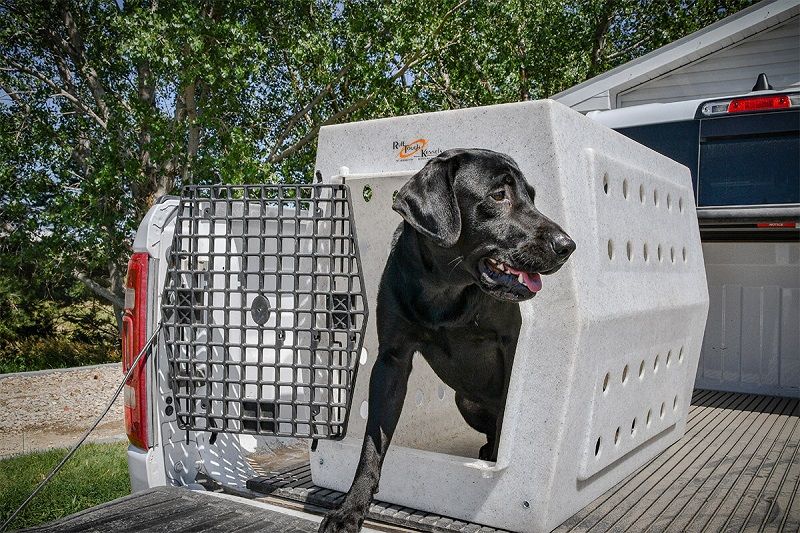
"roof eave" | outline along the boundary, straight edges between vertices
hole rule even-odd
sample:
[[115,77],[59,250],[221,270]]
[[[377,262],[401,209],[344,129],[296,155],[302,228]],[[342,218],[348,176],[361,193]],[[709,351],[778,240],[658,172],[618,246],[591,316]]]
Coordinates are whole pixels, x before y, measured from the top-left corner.
[[778,24],[800,14],[800,4],[795,0],[764,0],[700,30],[649,53],[550,97],[563,104],[571,107],[593,98],[607,91],[618,91],[643,82],[692,62],[702,57]]

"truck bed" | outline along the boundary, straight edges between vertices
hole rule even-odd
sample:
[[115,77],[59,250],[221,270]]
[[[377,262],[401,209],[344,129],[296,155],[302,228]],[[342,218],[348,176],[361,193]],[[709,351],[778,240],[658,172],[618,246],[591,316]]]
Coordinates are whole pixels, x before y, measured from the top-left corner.
[[[800,531],[800,399],[695,390],[685,436],[657,458],[567,520],[555,532],[648,531]],[[242,498],[228,501],[216,498],[208,504],[209,496],[179,489],[160,488],[129,496],[31,530],[36,531],[83,531],[135,529],[169,531],[315,531],[317,526],[304,512],[319,513],[339,503],[344,494],[312,485],[308,463],[288,465],[251,480],[247,487],[262,495],[254,500],[268,507],[255,507]],[[449,531],[486,533],[498,530],[376,501],[370,510],[368,528],[389,531]],[[276,511],[279,506],[294,514],[288,516]]]
[[34,532],[133,531],[159,531],[168,532],[191,531],[226,531],[282,533],[286,532],[301,533],[316,531],[317,524],[303,517],[253,505],[248,500],[242,499],[231,500],[217,497],[213,492],[192,491],[177,487],[158,487],[130,495],[72,515],[45,525],[24,530]]

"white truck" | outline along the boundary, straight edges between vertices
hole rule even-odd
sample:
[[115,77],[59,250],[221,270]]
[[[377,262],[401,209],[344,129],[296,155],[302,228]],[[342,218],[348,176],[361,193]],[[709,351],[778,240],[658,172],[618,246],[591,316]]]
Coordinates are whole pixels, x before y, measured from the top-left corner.
[[771,91],[764,77],[758,90],[745,95],[661,104],[651,104],[588,114],[595,120],[689,167],[693,178],[711,303],[696,387],[798,397],[800,389],[800,264],[800,91]]
[[[800,394],[800,353],[797,325],[800,320],[800,149],[800,92],[762,91],[726,98],[641,106],[589,114],[591,118],[689,167],[692,172],[711,297],[711,307],[696,385],[694,398],[684,439],[561,526],[558,531],[633,527],[649,517],[651,525],[700,524],[716,530],[758,522],[798,528],[798,499],[790,495],[800,481],[798,457],[783,454],[787,446],[797,448],[797,437],[782,428],[798,425],[798,398]],[[128,462],[133,491],[172,485],[217,492],[317,514],[340,501],[341,493],[313,486],[307,458],[299,440],[238,435],[221,431],[185,431],[178,426],[168,356],[159,349],[135,370],[125,389],[125,415],[129,439]],[[124,370],[162,320],[159,299],[167,282],[169,247],[173,241],[178,198],[165,197],[152,207],[138,229],[128,272],[123,338]],[[376,501],[366,526],[387,530],[434,531],[492,531],[484,526]],[[699,471],[706,471],[717,460],[735,464],[722,474],[722,504],[710,512],[703,506],[674,507],[672,501],[691,487]],[[732,438],[738,443],[756,422],[765,429],[764,449],[725,445]],[[399,158],[431,148],[423,138],[406,143],[415,150],[397,153]],[[646,506],[641,506],[641,483],[651,484]],[[783,508],[758,503],[765,498],[787,503]],[[743,497],[761,486],[755,504]],[[205,379],[206,374],[185,376],[188,384]],[[729,407],[754,415],[729,417]],[[720,494],[718,486],[709,488],[709,501]],[[787,470],[771,468],[770,456]],[[260,403],[243,409],[266,409]],[[722,455],[705,456],[705,449]],[[770,394],[767,398],[746,393]]]

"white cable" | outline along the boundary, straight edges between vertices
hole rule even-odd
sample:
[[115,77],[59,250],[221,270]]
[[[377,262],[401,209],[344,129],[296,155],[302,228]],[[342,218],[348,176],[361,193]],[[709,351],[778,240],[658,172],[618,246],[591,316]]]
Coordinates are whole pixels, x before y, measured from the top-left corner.
[[10,516],[0,527],[0,532],[6,531],[7,528],[16,517],[58,472],[67,462],[84,442],[109,411],[123,389],[125,384],[132,374],[137,365],[151,346],[161,329],[162,324],[160,322],[156,329],[132,363],[108,404],[92,425],[59,463],[39,484],[26,499]]

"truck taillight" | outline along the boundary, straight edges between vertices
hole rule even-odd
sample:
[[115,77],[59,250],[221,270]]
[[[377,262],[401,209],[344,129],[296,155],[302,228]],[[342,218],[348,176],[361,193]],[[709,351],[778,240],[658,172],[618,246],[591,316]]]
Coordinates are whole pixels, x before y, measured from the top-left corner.
[[700,107],[700,115],[707,117],[761,111],[765,111],[796,108],[800,107],[800,94],[774,94],[766,95],[750,96],[707,102]]
[[734,99],[729,103],[727,113],[735,113],[789,108],[791,105],[788,95],[773,95],[775,96],[749,97]]
[[[148,256],[147,252],[133,253],[129,262],[125,287],[125,298],[122,333],[122,353],[123,373],[127,372],[141,349],[146,345],[146,331]],[[146,450],[149,446],[148,435],[146,366],[142,359],[124,386],[124,411],[127,435],[131,444]]]

